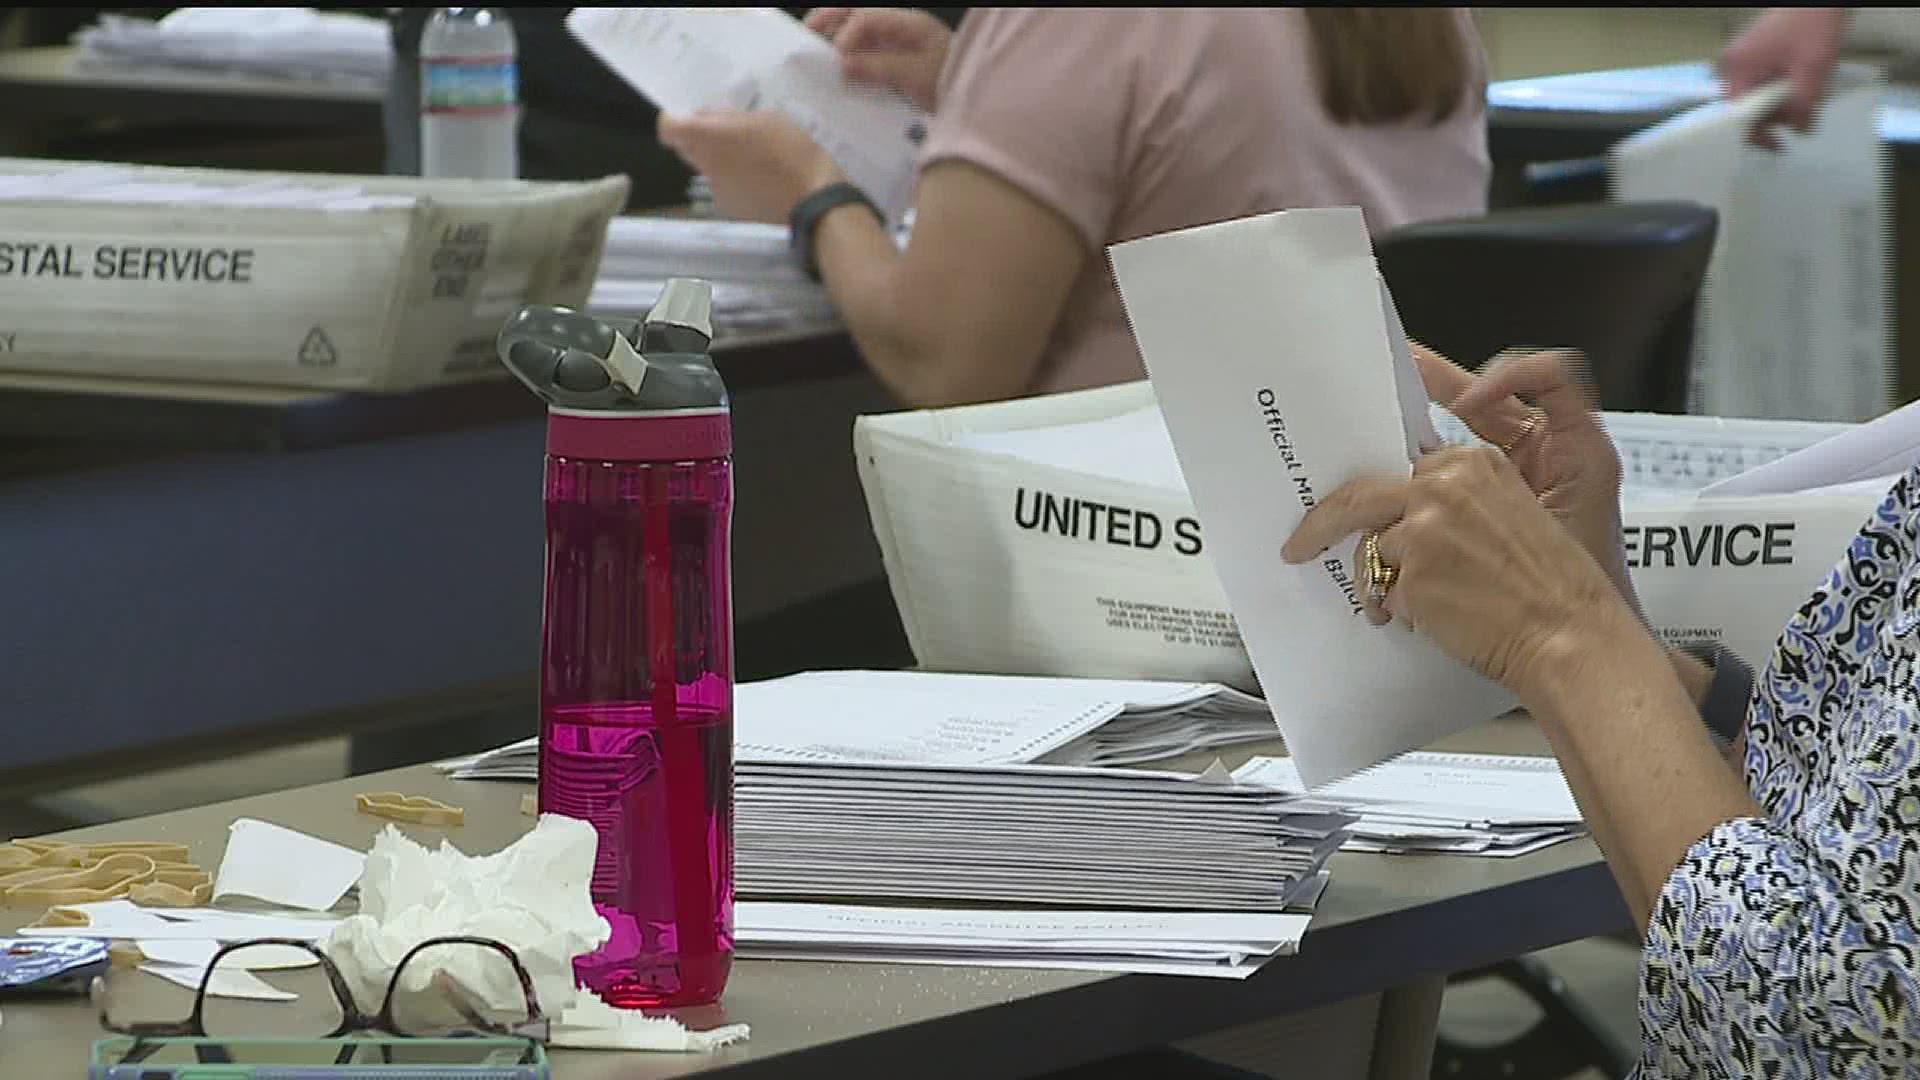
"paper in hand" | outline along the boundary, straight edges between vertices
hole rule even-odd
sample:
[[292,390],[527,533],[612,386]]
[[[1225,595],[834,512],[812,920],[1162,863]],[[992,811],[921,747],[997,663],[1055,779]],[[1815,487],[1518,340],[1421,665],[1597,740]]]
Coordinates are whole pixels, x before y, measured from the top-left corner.
[[1116,278],[1202,525],[1205,542],[1268,702],[1307,784],[1323,783],[1485,720],[1513,704],[1505,690],[1449,659],[1423,636],[1396,626],[1373,628],[1364,617],[1354,567],[1357,536],[1334,545],[1318,563],[1284,564],[1279,549],[1314,503],[1356,476],[1408,476],[1413,448],[1435,444],[1423,392],[1378,275],[1358,208],[1293,210],[1142,238],[1109,249]]
[[566,20],[569,30],[612,71],[670,115],[704,109],[776,109],[786,114],[822,146],[895,225],[900,222],[911,198],[916,154],[927,116],[900,94],[847,85],[832,45],[778,8],[575,8]]

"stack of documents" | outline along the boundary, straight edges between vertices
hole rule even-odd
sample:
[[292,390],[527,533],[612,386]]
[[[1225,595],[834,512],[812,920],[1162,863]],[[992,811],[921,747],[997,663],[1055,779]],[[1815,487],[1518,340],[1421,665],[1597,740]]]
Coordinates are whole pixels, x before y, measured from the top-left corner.
[[385,87],[392,61],[390,30],[385,20],[354,14],[322,13],[310,8],[204,8],[178,8],[157,21],[104,14],[98,24],[75,34],[77,69],[124,71],[129,67],[190,70],[195,72],[336,83],[378,89]]
[[1325,803],[1255,781],[1239,784],[1221,770],[1211,775],[1037,765],[963,766],[804,763],[745,759],[736,764],[736,889],[746,896],[1061,905],[1078,907],[1277,912],[1317,900],[1321,867],[1345,838],[1349,817]]
[[[1313,797],[1358,815],[1344,850],[1371,852],[1432,852],[1504,857],[1523,855],[1586,834],[1583,819],[1555,760],[1544,757],[1415,752],[1315,790]],[[1235,780],[1299,792],[1306,790],[1292,761],[1286,758],[1256,757],[1232,774]]]
[[0,201],[33,201],[127,203],[190,206],[249,207],[279,209],[344,211],[413,206],[426,198],[424,194],[371,193],[358,184],[323,181],[308,183],[275,176],[248,183],[227,184],[155,179],[150,170],[134,165],[80,165],[48,171],[17,171],[0,162]]
[[[740,685],[735,690],[736,754],[740,761],[834,764],[852,762],[971,766],[1046,764],[1092,766],[1137,764],[1221,746],[1278,739],[1278,731],[1264,703],[1258,698],[1215,684],[951,674],[901,671],[823,671]],[[441,768],[458,779],[537,780],[538,738],[524,740],[483,754],[442,763]]]
[[[1274,723],[1260,700],[1216,685],[901,672],[819,672],[739,686],[736,691],[735,888],[742,897],[778,902],[741,904],[736,941],[743,955],[1246,975],[1269,957],[1294,950],[1326,881],[1324,863],[1344,840],[1352,815],[1333,804],[1259,781],[1238,782],[1217,766],[1203,774],[1113,767],[1233,743],[1275,738]],[[441,767],[461,778],[533,778],[538,767],[532,740]],[[974,910],[1034,906],[1061,910]]]
[[1109,971],[1244,978],[1269,957],[1295,952],[1311,918],[1306,913],[1255,913],[945,909],[761,902],[740,902],[736,909],[735,949],[744,958],[799,959]]
[[670,277],[695,277],[713,284],[713,316],[717,325],[733,331],[817,325],[837,318],[824,286],[806,277],[793,258],[784,226],[705,219],[631,216],[613,219],[598,275],[589,303],[590,310],[604,314],[637,316],[649,309]]

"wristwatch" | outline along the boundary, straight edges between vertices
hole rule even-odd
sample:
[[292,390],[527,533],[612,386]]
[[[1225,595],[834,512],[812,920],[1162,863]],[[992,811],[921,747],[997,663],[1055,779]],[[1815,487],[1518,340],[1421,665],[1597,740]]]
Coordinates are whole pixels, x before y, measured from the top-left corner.
[[1699,707],[1700,716],[1717,741],[1724,745],[1732,743],[1743,731],[1752,693],[1753,672],[1747,664],[1723,645],[1716,645],[1705,659],[1712,665],[1712,675],[1706,695]]
[[801,200],[790,213],[790,248],[806,275],[813,281],[821,281],[814,241],[819,222],[829,211],[854,202],[865,206],[884,227],[885,216],[862,190],[849,182],[837,182],[821,188]]

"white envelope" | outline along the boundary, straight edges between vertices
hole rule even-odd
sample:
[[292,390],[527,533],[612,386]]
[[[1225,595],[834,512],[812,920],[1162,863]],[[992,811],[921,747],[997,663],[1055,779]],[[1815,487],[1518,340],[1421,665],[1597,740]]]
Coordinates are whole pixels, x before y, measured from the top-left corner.
[[1306,782],[1320,784],[1480,722],[1514,704],[1508,692],[1449,659],[1421,635],[1366,623],[1353,574],[1355,539],[1336,545],[1321,562],[1291,567],[1280,559],[1280,548],[1304,516],[1307,505],[1359,475],[1407,476],[1414,447],[1433,441],[1422,392],[1416,405],[1408,388],[1420,385],[1382,289],[1360,210],[1349,208],[1289,210],[1139,239],[1109,249],[1119,288],[1205,533],[1210,554],[1267,700]]

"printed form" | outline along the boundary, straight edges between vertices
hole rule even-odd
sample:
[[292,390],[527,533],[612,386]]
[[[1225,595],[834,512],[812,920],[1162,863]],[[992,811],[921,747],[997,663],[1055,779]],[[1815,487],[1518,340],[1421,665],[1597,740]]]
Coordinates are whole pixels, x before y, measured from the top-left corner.
[[1293,567],[1281,561],[1280,548],[1311,506],[1348,480],[1364,475],[1406,476],[1418,448],[1437,444],[1419,380],[1376,267],[1360,210],[1349,208],[1291,210],[1138,239],[1108,249],[1119,287],[1220,578],[1261,686],[1305,782],[1319,785],[1504,712],[1513,702],[1507,691],[1449,659],[1421,634],[1366,623],[1354,574],[1356,536],[1337,544],[1318,562]]
[[925,130],[926,115],[900,95],[846,84],[831,44],[776,8],[576,8],[566,19],[571,32],[626,82],[671,116],[703,109],[776,109],[786,114],[821,145],[897,226],[912,197],[915,155]]

